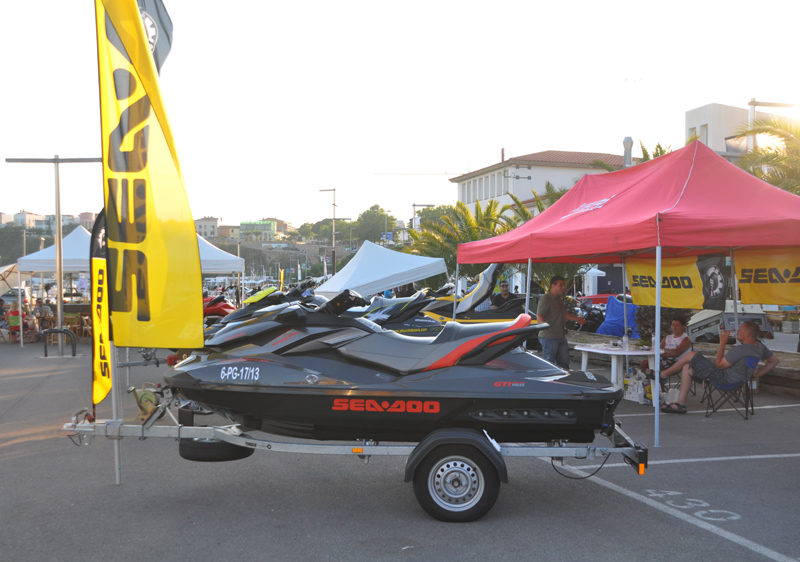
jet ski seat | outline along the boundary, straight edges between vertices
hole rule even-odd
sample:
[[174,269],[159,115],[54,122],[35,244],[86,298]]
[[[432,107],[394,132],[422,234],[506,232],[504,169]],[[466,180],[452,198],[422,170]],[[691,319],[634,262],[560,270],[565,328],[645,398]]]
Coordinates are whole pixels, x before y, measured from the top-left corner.
[[529,326],[531,319],[529,315],[523,314],[513,321],[500,323],[465,325],[450,322],[435,338],[426,338],[407,336],[386,330],[347,343],[336,349],[343,355],[352,359],[382,365],[403,375],[412,373],[455,365],[459,359],[479,346],[486,340],[500,332],[520,329]]

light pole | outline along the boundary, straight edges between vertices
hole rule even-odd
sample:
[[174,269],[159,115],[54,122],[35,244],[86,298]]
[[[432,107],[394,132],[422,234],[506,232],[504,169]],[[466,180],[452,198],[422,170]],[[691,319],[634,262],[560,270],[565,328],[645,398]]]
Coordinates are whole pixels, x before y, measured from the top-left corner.
[[332,251],[333,273],[335,276],[336,272],[336,259],[335,236],[335,208],[336,210],[335,196],[336,188],[332,188],[330,189],[322,189],[318,191],[323,192],[333,192],[333,206],[332,229]]
[[632,166],[632,153],[633,141],[631,137],[625,137],[623,141],[624,151],[623,164],[623,168],[628,168]]
[[412,220],[412,229],[417,230],[416,225],[416,207],[425,208],[435,207],[435,205],[427,204],[414,204],[416,203],[412,204],[413,211]]
[[[755,109],[757,106],[768,107],[775,107],[788,108],[795,107],[795,104],[768,102],[758,102],[755,98],[751,98],[750,102],[748,102],[749,110],[748,129],[752,129],[755,121]],[[755,148],[756,144],[755,135],[749,135],[747,142],[747,150],[750,151]]]
[[388,213],[392,212],[390,210],[386,210],[385,213],[385,225],[384,234],[385,246],[388,246]]

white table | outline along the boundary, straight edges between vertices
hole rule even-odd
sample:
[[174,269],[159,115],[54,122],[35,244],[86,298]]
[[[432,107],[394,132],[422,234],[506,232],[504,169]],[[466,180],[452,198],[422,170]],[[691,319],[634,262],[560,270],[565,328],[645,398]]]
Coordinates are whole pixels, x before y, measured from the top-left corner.
[[651,369],[654,365],[655,350],[651,348],[647,350],[639,349],[635,346],[631,346],[628,350],[624,350],[621,346],[615,346],[607,344],[587,344],[585,345],[576,345],[574,349],[582,352],[581,367],[582,372],[587,370],[589,354],[594,353],[603,355],[607,355],[611,357],[611,377],[612,383],[616,386],[620,386],[620,382],[623,378],[622,370],[623,362],[618,359],[627,356],[646,356]]

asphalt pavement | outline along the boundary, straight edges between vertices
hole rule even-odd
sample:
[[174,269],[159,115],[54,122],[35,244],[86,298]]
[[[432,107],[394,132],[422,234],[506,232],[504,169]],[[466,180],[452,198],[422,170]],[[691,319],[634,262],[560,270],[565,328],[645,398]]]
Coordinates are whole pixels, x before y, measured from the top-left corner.
[[[613,456],[595,476],[577,480],[598,468],[598,461],[570,461],[564,467],[539,459],[507,458],[510,483],[502,486],[497,504],[484,518],[469,524],[448,524],[431,519],[417,504],[410,484],[403,483],[404,457],[373,457],[367,465],[353,457],[289,454],[258,451],[248,459],[227,463],[197,463],[180,459],[174,439],[121,440],[123,485],[115,485],[113,442],[98,436],[90,446],[75,446],[57,431],[73,412],[90,401],[89,346],[78,345],[79,357],[42,357],[42,345],[20,347],[0,342],[0,557],[13,561],[270,560],[614,560],[647,558],[654,560],[800,560],[798,489],[800,478],[800,402],[763,393],[755,397],[756,414],[746,421],[730,410],[705,418],[698,398],[690,398],[688,415],[660,415],[660,448],[652,447],[655,419],[652,407],[624,401],[617,410],[625,432],[650,446],[650,466],[643,477]],[[130,385],[162,381],[166,367],[132,367]],[[122,394],[122,413],[127,423],[135,423],[136,407],[130,395]],[[98,418],[110,418],[109,399],[98,406]]]

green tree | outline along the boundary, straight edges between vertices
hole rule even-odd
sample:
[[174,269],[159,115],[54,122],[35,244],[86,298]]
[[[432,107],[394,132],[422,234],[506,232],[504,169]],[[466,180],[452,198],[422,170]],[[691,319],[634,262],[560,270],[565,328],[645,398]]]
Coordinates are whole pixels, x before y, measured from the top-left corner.
[[736,164],[744,170],[774,186],[800,196],[800,124],[778,117],[757,119],[751,127],[744,127],[737,133],[737,139],[753,135],[766,135],[780,142],[782,146],[776,148],[766,147],[756,147],[747,152]]
[[353,235],[361,242],[368,240],[377,243],[381,242],[382,234],[387,227],[390,231],[393,229],[396,219],[381,207],[376,204],[360,214],[354,228]]

